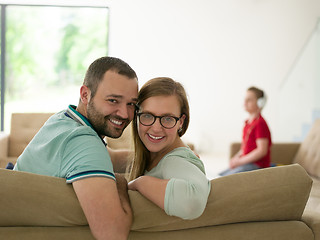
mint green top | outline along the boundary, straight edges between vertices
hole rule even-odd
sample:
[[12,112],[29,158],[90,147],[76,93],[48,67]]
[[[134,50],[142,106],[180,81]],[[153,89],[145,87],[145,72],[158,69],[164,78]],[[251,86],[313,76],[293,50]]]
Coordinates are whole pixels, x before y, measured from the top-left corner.
[[165,193],[164,208],[165,211],[168,215],[175,216],[185,219],[193,219],[201,216],[206,206],[211,187],[210,182],[206,177],[203,163],[188,147],[181,147],[175,149],[163,157],[160,161],[157,166],[150,171],[146,171],[145,175],[163,179],[170,179],[167,185]]
[[85,117],[75,110],[75,106],[70,105],[67,110],[62,111],[54,115],[48,120],[31,141],[23,152],[19,157],[13,170],[24,171],[44,175],[66,178],[67,184],[77,180],[89,177],[106,177],[115,180],[111,159],[102,139],[98,135],[89,122]]

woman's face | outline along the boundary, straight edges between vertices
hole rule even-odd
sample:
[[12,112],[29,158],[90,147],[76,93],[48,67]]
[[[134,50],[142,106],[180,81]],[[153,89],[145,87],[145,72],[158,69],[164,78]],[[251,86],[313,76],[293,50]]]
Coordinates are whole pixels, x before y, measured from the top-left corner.
[[[141,140],[147,149],[152,153],[162,153],[166,154],[175,148],[175,144],[178,139],[181,139],[178,135],[178,130],[182,127],[185,116],[183,115],[177,122],[175,126],[169,129],[163,127],[160,123],[160,118],[156,118],[155,122],[151,126],[146,126],[141,123],[138,118],[137,125],[138,123],[138,133]],[[154,116],[171,116],[179,118],[181,114],[180,109],[180,104],[176,96],[157,96],[151,97],[147,99],[140,105],[141,109],[140,109],[139,113],[146,113]],[[163,118],[163,123],[165,124],[167,118]],[[140,117],[142,122],[142,115],[141,117]]]

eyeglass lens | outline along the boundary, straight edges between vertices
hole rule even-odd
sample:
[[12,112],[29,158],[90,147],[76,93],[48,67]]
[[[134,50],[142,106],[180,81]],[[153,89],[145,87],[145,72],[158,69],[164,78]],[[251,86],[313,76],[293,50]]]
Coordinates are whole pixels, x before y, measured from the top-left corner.
[[139,119],[141,124],[148,126],[152,125],[156,120],[156,118],[158,118],[160,119],[160,123],[163,127],[168,128],[172,128],[176,125],[177,121],[177,119],[171,116],[155,116],[151,114],[145,113],[143,113],[139,115]]

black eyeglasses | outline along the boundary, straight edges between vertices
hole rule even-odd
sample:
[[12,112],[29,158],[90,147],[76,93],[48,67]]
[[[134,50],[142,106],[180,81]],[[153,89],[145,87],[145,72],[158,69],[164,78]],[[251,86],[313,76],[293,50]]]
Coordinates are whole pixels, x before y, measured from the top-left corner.
[[170,115],[164,116],[154,116],[153,114],[149,113],[138,113],[137,115],[141,124],[145,126],[149,126],[153,125],[157,118],[159,118],[161,126],[162,126],[167,129],[171,129],[172,128],[176,125],[178,120],[180,120],[181,117],[169,116]]

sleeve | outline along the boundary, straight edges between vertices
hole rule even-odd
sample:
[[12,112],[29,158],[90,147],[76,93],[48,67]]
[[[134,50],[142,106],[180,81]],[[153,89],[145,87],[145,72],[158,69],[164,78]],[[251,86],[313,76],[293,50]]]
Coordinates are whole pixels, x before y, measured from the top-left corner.
[[99,137],[91,134],[79,134],[70,138],[65,147],[63,159],[61,168],[65,168],[67,183],[71,183],[78,180],[90,177],[104,177],[109,178],[115,180],[114,172],[113,167],[110,156],[106,148]]
[[210,182],[202,171],[198,167],[179,156],[171,156],[163,159],[162,170],[164,179],[170,179],[167,185],[165,193],[164,208],[165,211],[168,215],[175,216],[185,219],[194,219],[200,216],[203,212],[207,203],[208,196],[210,192]]

